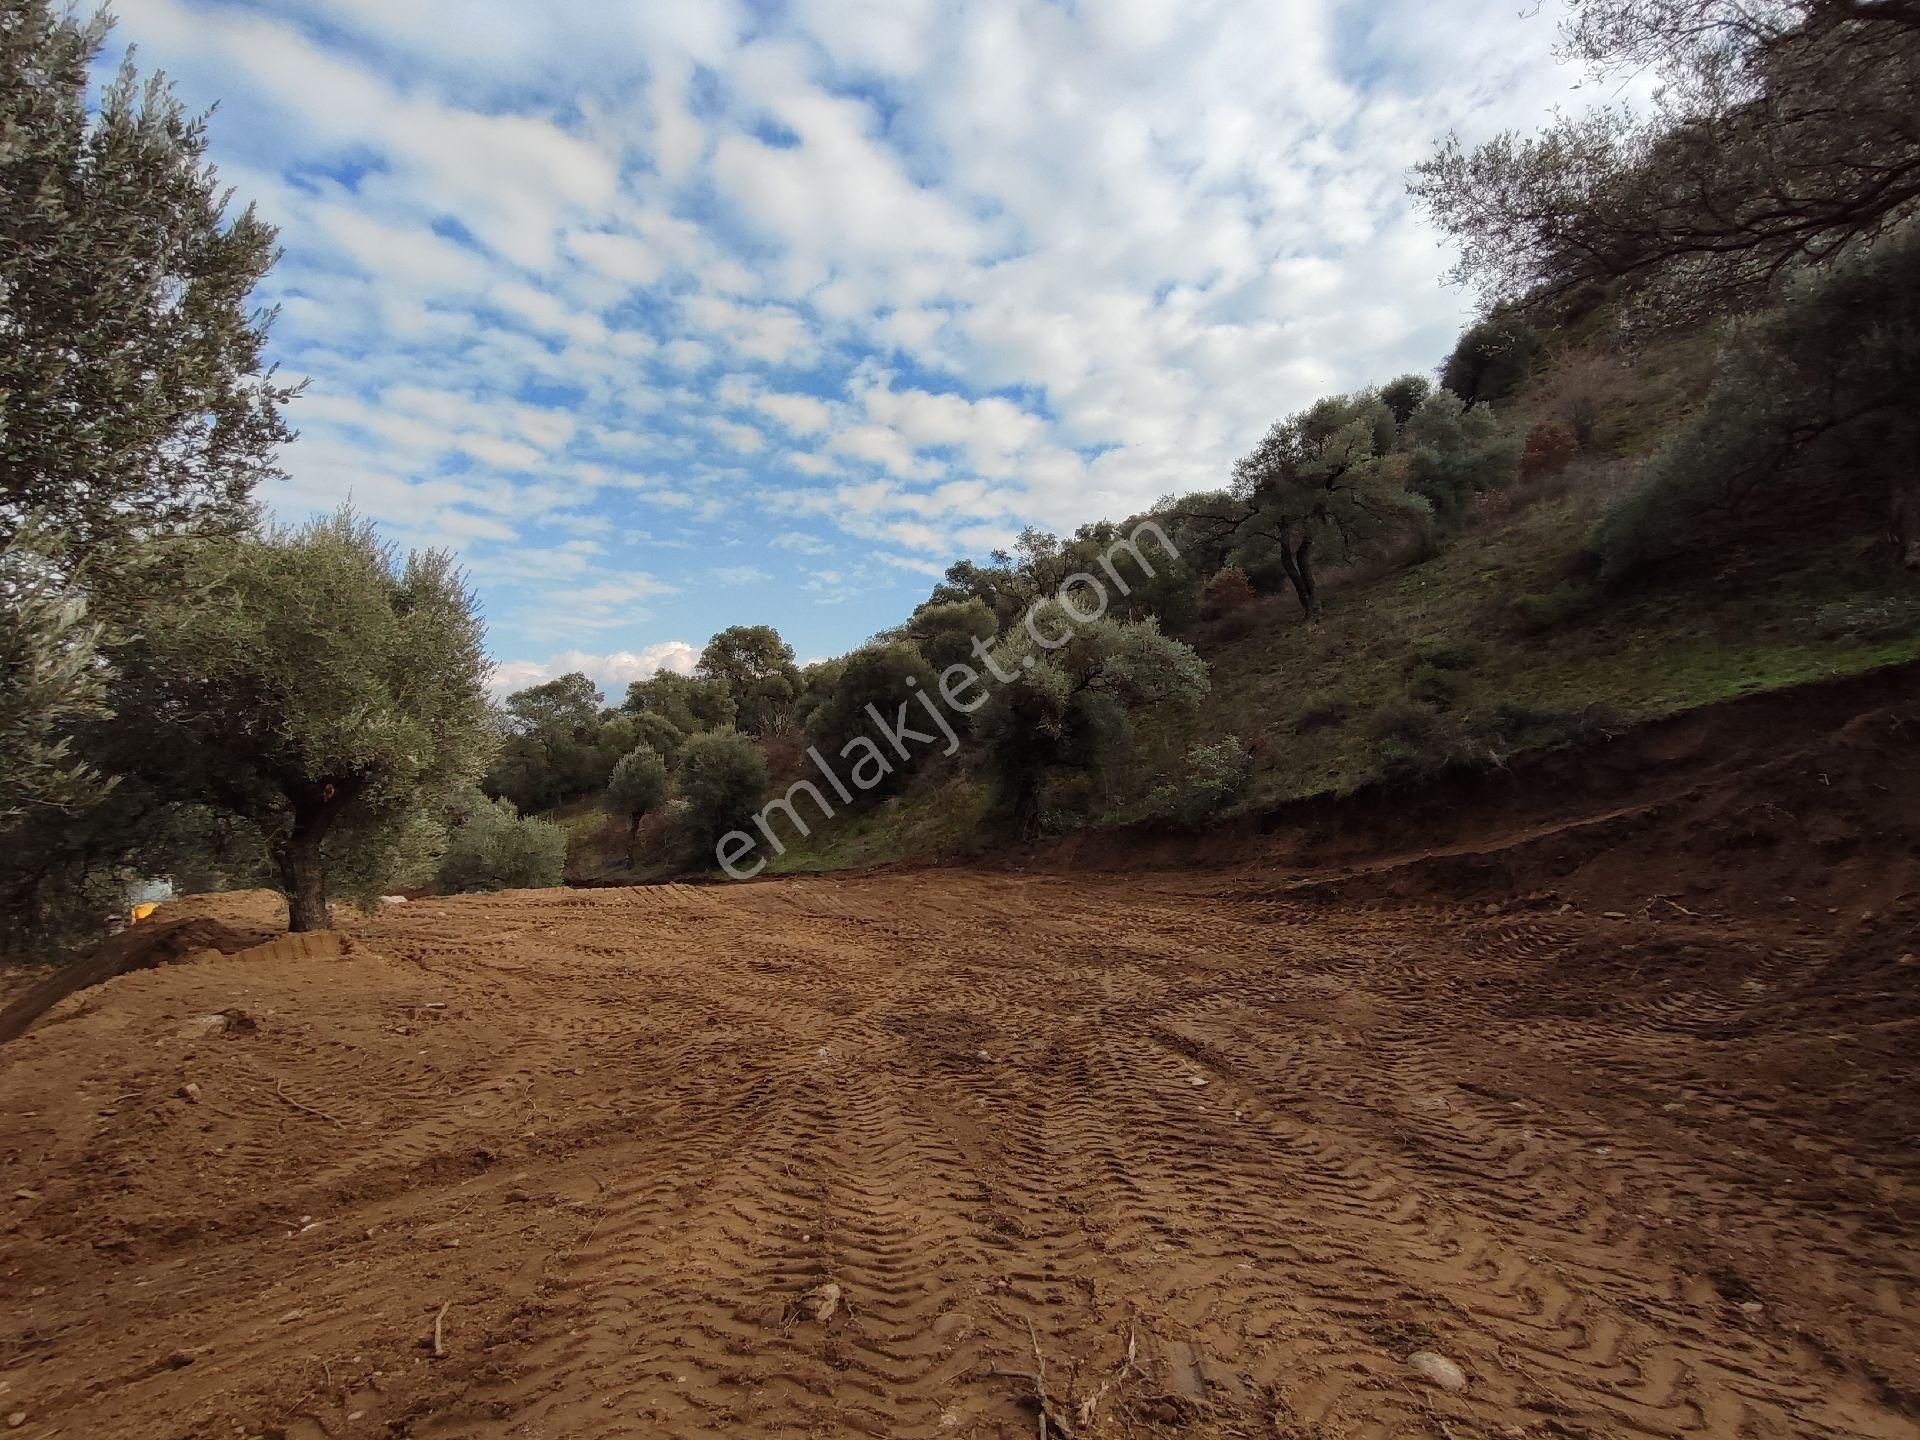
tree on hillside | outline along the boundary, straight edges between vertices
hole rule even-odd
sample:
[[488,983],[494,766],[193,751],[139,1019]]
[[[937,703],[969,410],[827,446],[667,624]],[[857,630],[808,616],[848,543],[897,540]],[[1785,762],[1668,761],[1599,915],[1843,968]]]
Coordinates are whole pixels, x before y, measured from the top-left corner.
[[1051,773],[1064,769],[1096,771],[1126,742],[1130,713],[1159,704],[1195,704],[1209,689],[1207,666],[1189,646],[1162,635],[1156,621],[1077,620],[1056,600],[1044,600],[1032,610],[1032,624],[1011,629],[992,654],[996,685],[976,724],[997,789],[1019,836],[1030,839],[1037,832],[1044,784]]
[[675,790],[685,806],[680,819],[681,837],[692,859],[699,862],[713,856],[718,842],[731,831],[749,831],[766,795],[768,776],[764,752],[748,736],[725,730],[692,736],[684,746],[675,775]]
[[916,610],[905,628],[907,635],[936,675],[959,663],[977,664],[975,642],[990,642],[999,628],[993,610],[983,601],[976,598],[963,601],[926,602]]
[[35,517],[64,540],[63,563],[88,566],[95,592],[112,586],[106,556],[139,539],[184,531],[235,531],[250,521],[252,488],[276,472],[274,451],[289,436],[279,409],[295,393],[261,365],[268,316],[249,309],[249,293],[275,260],[274,232],[249,209],[226,218],[227,196],[205,162],[205,123],[186,115],[158,77],[143,83],[126,64],[89,111],[88,74],[110,27],[103,14],[83,22],[49,0],[10,0],[0,18],[0,410],[0,545]]
[[763,735],[785,723],[801,687],[793,650],[771,626],[732,626],[716,634],[702,652],[694,673],[700,678],[725,685],[737,705],[736,725],[748,734]]
[[585,674],[574,672],[516,692],[507,698],[503,707],[519,733],[583,736],[596,730],[601,702],[600,691]]
[[445,552],[415,552],[402,561],[367,522],[344,512],[295,530],[198,543],[173,558],[199,602],[160,614],[119,654],[110,699],[121,714],[141,716],[139,730],[117,737],[119,765],[178,799],[198,801],[253,823],[265,837],[297,931],[328,926],[325,844],[336,828],[376,824],[482,769],[489,745],[483,629],[474,600]]
[[504,734],[484,784],[489,793],[509,799],[520,812],[543,811],[589,794],[604,785],[615,759],[634,743],[630,735],[615,753],[607,754],[603,745],[599,690],[587,676],[575,672],[511,694],[500,707],[498,720]]
[[1456,521],[1474,496],[1506,488],[1517,476],[1523,442],[1503,428],[1489,405],[1470,406],[1451,392],[1443,389],[1424,400],[1403,428],[1408,490],[1426,500],[1441,517]]
[[687,735],[665,717],[649,712],[637,712],[628,717],[631,724],[632,746],[644,746],[655,751],[670,768],[675,762]]
[[1469,152],[1454,137],[1416,171],[1410,190],[1461,249],[1454,279],[1475,283],[1489,302],[1525,302],[1550,310],[1587,288],[1621,282],[1648,289],[1659,302],[1646,310],[1669,324],[1762,302],[1796,269],[1821,265],[1892,230],[1920,209],[1920,129],[1913,120],[1920,88],[1920,9],[1907,0],[1572,0],[1564,31],[1566,55],[1606,78],[1652,71],[1662,82],[1653,113],[1640,117],[1617,108],[1561,118],[1535,137],[1503,134]]
[[1432,391],[1432,384],[1426,377],[1416,374],[1405,374],[1380,387],[1379,398],[1389,409],[1397,425],[1404,425],[1414,412]]
[[793,707],[792,716],[793,722],[804,731],[808,729],[814,712],[829,700],[838,686],[846,664],[844,658],[815,662],[802,669],[800,692]]
[[737,705],[727,683],[721,680],[681,675],[670,671],[662,671],[646,680],[631,682],[621,706],[623,710],[660,716],[685,735],[732,727],[736,717]]
[[[921,703],[915,697],[915,690],[938,696],[936,673],[912,642],[865,646],[847,657],[833,693],[809,715],[808,736],[834,767],[843,767],[842,750],[862,735],[873,741],[877,730],[867,709],[870,705],[891,722],[902,704],[910,703],[910,714],[919,718]],[[910,771],[930,752],[918,750],[903,755],[889,754],[878,782],[862,792],[875,798],[897,792]]]
[[1276,565],[1310,621],[1321,614],[1316,565],[1322,548],[1334,548],[1341,558],[1354,559],[1408,521],[1428,513],[1428,503],[1405,488],[1401,466],[1388,458],[1396,436],[1391,414],[1379,397],[1363,394],[1327,398],[1273,426],[1255,449],[1236,463],[1230,490],[1187,497],[1173,505],[1167,516],[1195,546],[1251,571]]
[[1508,399],[1526,381],[1543,347],[1539,335],[1531,326],[1512,315],[1500,315],[1478,322],[1465,330],[1442,366],[1441,385],[1468,406]]
[[614,766],[609,781],[606,803],[609,813],[627,818],[629,824],[626,859],[629,870],[634,862],[634,847],[640,821],[664,801],[668,788],[667,768],[659,754],[644,745],[629,752]]

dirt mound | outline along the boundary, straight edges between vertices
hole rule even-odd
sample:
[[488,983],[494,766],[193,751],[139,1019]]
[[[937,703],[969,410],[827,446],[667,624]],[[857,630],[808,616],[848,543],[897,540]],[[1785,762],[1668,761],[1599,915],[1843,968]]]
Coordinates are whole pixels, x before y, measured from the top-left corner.
[[118,975],[171,964],[209,953],[232,954],[261,943],[268,933],[258,928],[239,929],[205,915],[163,916],[157,914],[106,939],[20,994],[0,1012],[0,1045],[19,1037],[38,1018],[66,998]]

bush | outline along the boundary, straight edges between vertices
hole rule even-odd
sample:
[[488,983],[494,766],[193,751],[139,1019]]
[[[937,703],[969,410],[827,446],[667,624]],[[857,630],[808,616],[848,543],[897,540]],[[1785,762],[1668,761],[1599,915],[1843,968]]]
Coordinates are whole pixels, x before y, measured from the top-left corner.
[[1255,598],[1255,589],[1246,572],[1239,565],[1230,565],[1218,571],[1208,582],[1203,593],[1200,607],[1202,617],[1209,620],[1217,619],[1243,607]]
[[1410,698],[1439,710],[1447,709],[1458,695],[1460,683],[1453,673],[1423,662],[1414,666],[1409,673],[1407,693]]
[[1470,406],[1504,399],[1518,390],[1528,377],[1543,347],[1537,331],[1516,316],[1495,316],[1467,328],[1442,366],[1441,385]]
[[1912,455],[1920,445],[1920,408],[1913,403],[1912,377],[1920,365],[1920,231],[1909,230],[1810,280],[1779,306],[1745,323],[1722,352],[1705,403],[1682,430],[1644,466],[1638,480],[1601,518],[1592,538],[1607,578],[1616,582],[1654,564],[1752,537],[1764,519],[1764,537],[1790,543],[1803,540],[1812,526],[1880,529],[1897,488],[1911,484]]
[[568,838],[562,828],[544,820],[520,816],[510,802],[500,798],[478,807],[450,834],[439,867],[439,882],[447,892],[486,891],[515,888],[550,888],[563,883]]
[[766,795],[768,774],[763,751],[748,737],[728,729],[694,736],[684,745],[675,777],[681,807],[678,817],[681,842],[695,860],[711,857],[720,840],[731,831],[751,829]]
[[1451,752],[1451,731],[1432,707],[1410,699],[1391,700],[1374,713],[1367,727],[1368,738],[1374,743],[1382,772],[1391,777],[1423,773],[1443,767]]
[[1577,581],[1564,581],[1545,594],[1523,594],[1514,599],[1511,607],[1518,627],[1522,634],[1535,635],[1554,629],[1588,609],[1596,598],[1590,585]]
[[1520,476],[1523,481],[1532,481],[1557,473],[1572,461],[1579,447],[1573,430],[1558,421],[1543,421],[1532,426],[1527,433],[1520,458]]
[[1154,788],[1148,799],[1149,809],[1155,814],[1191,822],[1202,819],[1232,803],[1244,789],[1251,775],[1253,753],[1245,741],[1230,735],[1217,742],[1196,744],[1186,753],[1186,777],[1177,785],[1163,784]]

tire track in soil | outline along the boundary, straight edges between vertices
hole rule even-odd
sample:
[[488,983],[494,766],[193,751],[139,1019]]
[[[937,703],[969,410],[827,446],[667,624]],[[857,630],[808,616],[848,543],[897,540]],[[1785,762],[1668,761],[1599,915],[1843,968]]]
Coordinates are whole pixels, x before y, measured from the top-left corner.
[[[760,884],[494,895],[398,906],[356,927],[354,956],[323,976],[286,960],[196,965],[124,978],[4,1053],[0,1154],[24,1194],[0,1243],[0,1273],[37,1288],[0,1327],[0,1408],[24,1408],[32,1426],[112,1435],[779,1436],[1030,1436],[1036,1347],[1057,1415],[1093,1400],[1080,1435],[1917,1436],[1915,1171],[1911,1146],[1837,1127],[1850,1037],[1830,1016],[1798,1028],[1780,999],[1816,987],[1825,955],[1805,937],[1742,929],[1210,893],[1187,877],[1103,879],[931,872]],[[258,1031],[182,1045],[179,1022],[242,998]],[[1443,1350],[1471,1377],[1457,1394],[1421,1382],[1403,1361],[1416,1348]],[[457,1307],[445,1359],[426,1350],[438,1301]],[[1819,1054],[1834,1056],[1832,1093],[1806,1088]],[[200,1109],[167,1097],[188,1073],[206,1092]],[[1784,1035],[1795,1048],[1794,1085],[1769,1060]]]

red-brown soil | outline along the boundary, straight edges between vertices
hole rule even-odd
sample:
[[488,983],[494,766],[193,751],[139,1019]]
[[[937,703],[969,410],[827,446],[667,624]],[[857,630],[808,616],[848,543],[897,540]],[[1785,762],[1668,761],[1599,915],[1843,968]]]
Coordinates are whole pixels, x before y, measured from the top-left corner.
[[[62,1003],[1,1052],[0,1416],[26,1437],[1034,1436],[1040,1355],[1053,1432],[1084,1436],[1920,1436],[1919,973],[1898,933],[1621,904],[1630,916],[1304,895],[1203,872],[1060,876],[936,871],[738,885],[525,893],[408,903],[351,925],[342,954],[303,938],[123,975]],[[1455,1361],[1467,1384],[1446,1390],[1406,1362],[1423,1350]]]
[[[1042,1429],[1069,1436],[1920,1436],[1920,716],[1910,669],[1707,710],[1487,774],[1293,807],[1238,835],[1084,837],[1028,861],[1079,873],[912,871],[729,887],[650,887],[414,901],[325,936],[289,937],[272,896],[200,897],[171,906],[82,962],[106,982],[63,1000],[1,1051],[0,1423],[35,1436],[1032,1436]],[[1446,1389],[1408,1360],[1426,1354],[1457,1365],[1465,1387]]]

